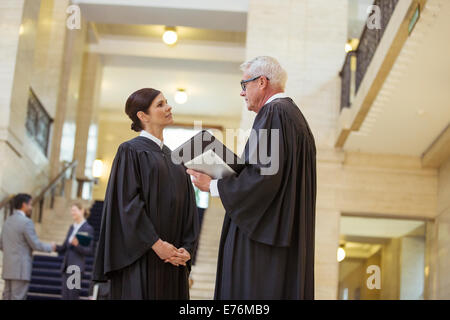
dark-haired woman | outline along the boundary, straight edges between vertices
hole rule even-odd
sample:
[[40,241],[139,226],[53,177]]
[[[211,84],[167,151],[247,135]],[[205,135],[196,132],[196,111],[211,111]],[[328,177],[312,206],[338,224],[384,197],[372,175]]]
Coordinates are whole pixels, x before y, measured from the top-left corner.
[[64,255],[64,258],[62,268],[62,300],[79,300],[80,289],[73,286],[75,282],[69,279],[77,270],[68,267],[75,266],[79,268],[80,274],[80,280],[82,280],[85,267],[86,257],[92,255],[94,252],[92,239],[87,245],[80,244],[76,235],[81,234],[86,237],[93,239],[94,235],[94,229],[86,220],[89,214],[87,210],[80,204],[76,203],[71,206],[71,214],[74,222],[70,227],[63,245],[55,247],[59,255]]
[[94,269],[94,281],[103,281],[110,280],[110,299],[189,299],[189,290],[188,279],[190,271],[190,259],[193,255],[198,237],[198,219],[194,191],[189,177],[182,166],[171,162],[171,150],[163,144],[163,129],[173,123],[171,108],[161,91],[147,88],[136,91],[127,99],[125,111],[132,121],[131,129],[140,132],[139,136],[120,145],[113,163],[106,193],[103,211],[101,231]]

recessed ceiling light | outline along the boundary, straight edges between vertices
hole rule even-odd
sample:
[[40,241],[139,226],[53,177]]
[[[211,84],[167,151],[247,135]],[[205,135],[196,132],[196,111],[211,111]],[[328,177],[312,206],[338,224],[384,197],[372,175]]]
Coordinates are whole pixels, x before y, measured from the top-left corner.
[[177,89],[177,90],[175,94],[174,99],[177,104],[182,104],[186,103],[186,102],[188,98],[187,94],[185,90],[186,89]]
[[166,43],[168,45],[173,45],[177,42],[178,38],[178,36],[175,28],[173,27],[166,27],[165,31],[162,38],[165,44]]

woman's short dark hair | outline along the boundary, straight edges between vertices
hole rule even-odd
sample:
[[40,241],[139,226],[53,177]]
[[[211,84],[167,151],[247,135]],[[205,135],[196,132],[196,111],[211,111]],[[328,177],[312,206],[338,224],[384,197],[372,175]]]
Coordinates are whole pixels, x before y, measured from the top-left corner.
[[144,129],[139,118],[138,119],[137,113],[140,111],[147,113],[148,108],[149,108],[153,101],[161,92],[155,89],[149,88],[143,88],[131,94],[127,100],[125,110],[125,112],[129,117],[132,120],[131,129],[138,132]]
[[18,194],[13,198],[13,203],[14,209],[18,210],[22,208],[23,203],[27,203],[26,204],[32,199],[32,196],[28,194],[22,193]]

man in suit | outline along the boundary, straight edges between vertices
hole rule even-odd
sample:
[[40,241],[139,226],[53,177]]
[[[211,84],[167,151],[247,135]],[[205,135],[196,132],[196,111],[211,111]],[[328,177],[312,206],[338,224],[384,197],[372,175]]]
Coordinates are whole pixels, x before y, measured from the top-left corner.
[[[56,246],[56,250],[60,255],[64,254],[64,258],[61,270],[62,274],[62,300],[79,300],[80,289],[76,288],[70,288],[67,281],[75,272],[67,267],[72,266],[78,266],[80,271],[80,285],[81,283],[82,277],[85,270],[86,257],[92,255],[94,251],[94,243],[93,239],[94,235],[94,229],[86,220],[88,213],[80,204],[74,204],[71,208],[71,212],[74,222],[70,227],[63,245],[59,246]],[[83,234],[91,238],[89,245],[85,246],[79,243],[76,234]]]
[[30,219],[32,211],[32,197],[27,194],[18,194],[13,198],[14,212],[5,221],[0,238],[0,248],[3,252],[3,268],[2,277],[5,281],[5,285],[3,295],[3,300],[24,300],[27,294],[29,285],[31,279],[32,263],[32,251],[38,251],[51,252],[55,250],[56,246],[53,242],[52,244],[42,243],[37,237],[33,221]]

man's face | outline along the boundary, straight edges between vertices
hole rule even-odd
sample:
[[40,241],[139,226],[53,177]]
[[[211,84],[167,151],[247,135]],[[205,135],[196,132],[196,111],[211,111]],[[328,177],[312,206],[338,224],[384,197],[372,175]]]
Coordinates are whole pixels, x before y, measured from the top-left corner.
[[24,203],[22,207],[23,210],[22,211],[29,217],[31,217],[32,211],[32,199],[30,199],[28,203]]
[[[250,111],[258,112],[258,103],[259,103],[261,99],[260,100],[261,91],[259,87],[259,79],[255,79],[255,80],[245,83],[245,90],[241,90],[240,96],[244,97],[247,105],[247,109]],[[244,72],[242,80],[248,80],[253,78],[246,72]]]

